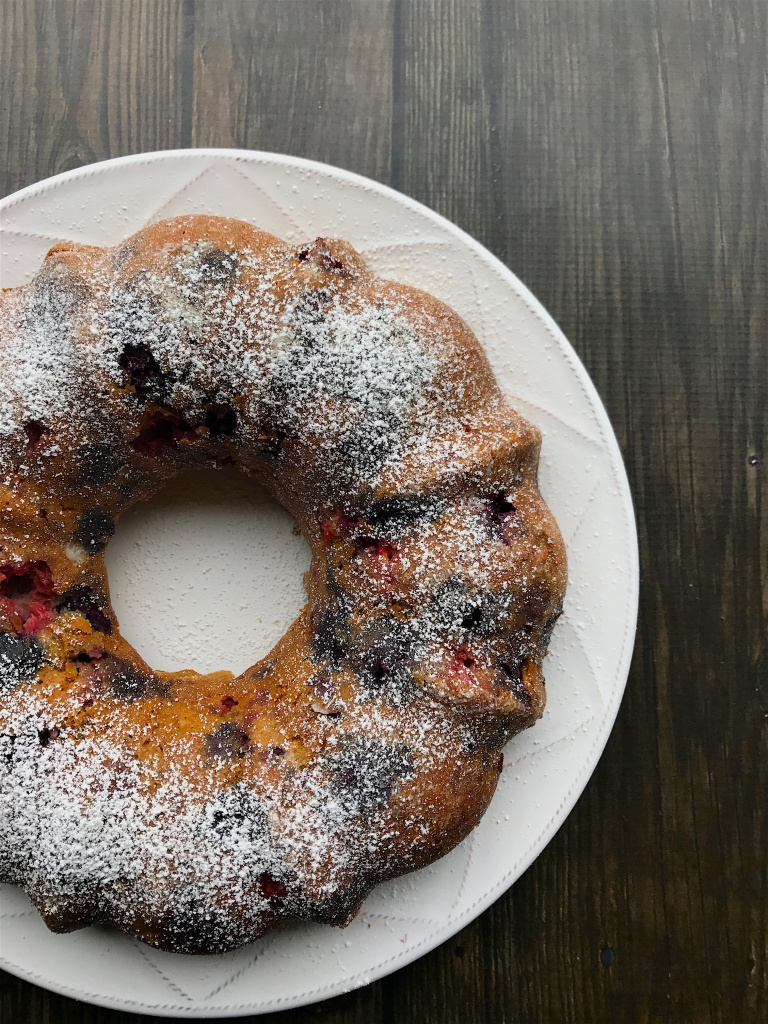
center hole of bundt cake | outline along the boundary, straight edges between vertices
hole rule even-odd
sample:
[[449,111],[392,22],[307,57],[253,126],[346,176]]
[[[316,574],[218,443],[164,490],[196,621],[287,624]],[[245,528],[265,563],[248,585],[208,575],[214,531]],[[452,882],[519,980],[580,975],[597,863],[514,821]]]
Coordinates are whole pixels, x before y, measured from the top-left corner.
[[227,668],[237,674],[267,654],[307,602],[301,579],[310,562],[310,551],[304,540],[294,532],[294,519],[263,489],[233,469],[184,472],[150,500],[134,507],[120,519],[106,553],[112,599],[123,635],[153,668],[169,671],[191,668],[203,673]]

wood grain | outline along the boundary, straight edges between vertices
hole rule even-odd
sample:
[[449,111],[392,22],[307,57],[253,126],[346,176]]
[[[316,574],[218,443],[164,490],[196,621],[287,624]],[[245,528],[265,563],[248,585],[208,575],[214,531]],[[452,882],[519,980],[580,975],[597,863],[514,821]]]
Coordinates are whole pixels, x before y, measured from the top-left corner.
[[[217,145],[277,150],[335,163],[391,184],[449,217],[495,252],[528,284],[561,324],[593,377],[617,432],[633,488],[641,543],[642,589],[639,634],[627,694],[607,750],[581,801],[546,851],[509,893],[452,941],[391,977],[327,1005],[258,1019],[297,1022],[604,1022],[747,1024],[768,1020],[768,559],[768,5],[762,0],[523,2],[496,0],[326,2],[3,0],[0,42],[0,192],[4,194],[69,167],[120,154],[175,147]],[[75,1003],[4,975],[0,979],[0,1020],[13,1024],[150,1021]]]

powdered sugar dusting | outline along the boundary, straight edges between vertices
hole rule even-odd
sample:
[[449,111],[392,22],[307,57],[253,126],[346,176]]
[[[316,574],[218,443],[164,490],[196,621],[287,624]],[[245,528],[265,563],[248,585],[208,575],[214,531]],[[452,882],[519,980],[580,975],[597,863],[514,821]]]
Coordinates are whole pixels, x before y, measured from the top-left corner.
[[[464,835],[493,792],[501,743],[541,714],[544,697],[539,666],[562,599],[565,572],[559,539],[534,484],[538,435],[503,405],[474,339],[457,318],[431,300],[372,278],[349,246],[321,239],[296,252],[266,235],[236,246],[207,236],[205,218],[181,220],[154,244],[139,236],[117,250],[52,257],[29,288],[3,301],[0,339],[0,466],[10,502],[25,510],[9,529],[7,562],[0,566],[0,824],[8,843],[0,853],[0,876],[23,884],[57,928],[106,919],[168,948],[217,950],[244,943],[284,916],[341,922],[373,884],[443,853]],[[295,514],[314,554],[306,582],[310,604],[268,661],[226,684],[215,677],[158,677],[140,665],[113,627],[99,555],[121,510],[182,468],[230,462],[262,478]]]
[[[264,927],[277,909],[292,916],[343,916],[345,904],[337,900],[339,888],[356,891],[351,883],[391,872],[392,827],[380,811],[398,784],[412,774],[411,746],[402,740],[394,747],[355,731],[371,725],[352,713],[351,732],[331,743],[327,759],[276,785],[262,779],[257,791],[242,783],[200,794],[181,773],[162,778],[113,740],[108,731],[80,737],[47,721],[47,703],[24,692],[0,734],[0,823],[5,841],[0,851],[0,877],[21,883],[53,919],[76,918],[84,909],[128,927],[133,915],[162,922],[173,931],[169,915],[180,919],[179,933],[190,931],[190,914],[210,950],[241,943]],[[431,754],[449,753],[445,722],[435,715]],[[179,740],[167,757],[182,762],[189,757],[189,744]],[[394,721],[387,715],[377,723],[384,734],[393,732]],[[418,739],[412,726],[397,730],[415,746]]]

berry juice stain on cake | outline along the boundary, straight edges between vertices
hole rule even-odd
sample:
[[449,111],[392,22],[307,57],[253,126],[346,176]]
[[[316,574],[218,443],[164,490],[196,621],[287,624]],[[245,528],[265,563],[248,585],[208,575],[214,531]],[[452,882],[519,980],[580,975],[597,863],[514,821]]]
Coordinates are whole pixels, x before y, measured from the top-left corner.
[[[213,952],[238,947],[286,919],[344,924],[378,882],[429,863],[455,846],[478,823],[496,788],[503,743],[539,718],[546,703],[542,665],[566,587],[565,553],[559,531],[535,485],[541,435],[506,404],[477,340],[456,313],[423,292],[376,278],[348,243],[324,237],[297,249],[240,221],[189,216],[153,225],[113,250],[60,243],[28,286],[0,295],[0,480],[3,516],[0,569],[0,880],[23,886],[54,931],[107,921],[156,946],[176,951]],[[121,636],[108,597],[104,552],[121,513],[184,469],[232,464],[257,479],[292,513],[312,551],[305,608],[268,657],[243,673],[153,672]]]

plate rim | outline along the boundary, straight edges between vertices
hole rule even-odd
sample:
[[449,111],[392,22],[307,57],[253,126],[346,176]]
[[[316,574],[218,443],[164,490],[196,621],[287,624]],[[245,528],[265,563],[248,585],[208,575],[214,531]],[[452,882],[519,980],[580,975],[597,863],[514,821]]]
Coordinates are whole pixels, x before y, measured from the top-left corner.
[[335,165],[288,154],[238,148],[203,147],[199,148],[160,150],[119,156],[70,169],[26,186],[0,199],[0,214],[38,192],[49,191],[71,180],[135,164],[147,164],[172,159],[218,159],[270,163],[321,174],[379,194],[432,220],[482,257],[540,321],[566,357],[595,414],[602,441],[609,456],[630,542],[628,548],[627,617],[614,688],[583,763],[553,815],[521,857],[492,888],[458,914],[454,921],[368,971],[337,981],[324,988],[258,1004],[248,1002],[207,1007],[152,1003],[122,999],[65,985],[7,960],[0,950],[0,966],[10,974],[60,994],[108,1008],[180,1018],[201,1019],[273,1012],[307,1005],[364,987],[414,962],[454,936],[501,897],[537,859],[563,825],[592,776],[612,732],[627,683],[636,636],[639,599],[639,545],[633,501],[624,462],[616,435],[600,396],[580,358],[560,327],[534,294],[497,256],[456,224],[428,206],[376,180]]

